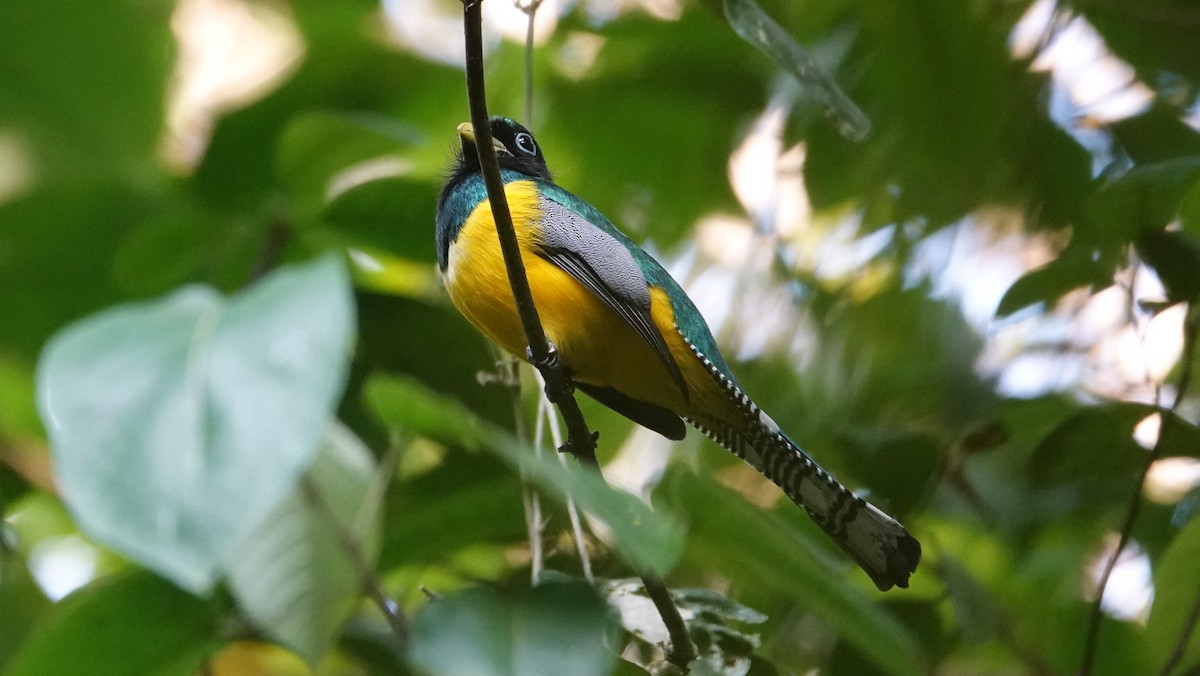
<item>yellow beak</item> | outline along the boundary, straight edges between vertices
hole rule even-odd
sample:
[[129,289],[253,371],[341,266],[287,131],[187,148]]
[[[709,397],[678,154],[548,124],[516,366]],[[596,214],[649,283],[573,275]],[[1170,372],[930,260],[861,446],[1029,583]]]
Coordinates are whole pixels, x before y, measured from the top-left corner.
[[[457,127],[460,138],[474,145],[476,138],[472,124],[468,122],[464,122]],[[497,153],[511,154],[511,152],[499,141],[494,137],[492,137],[492,144]]]

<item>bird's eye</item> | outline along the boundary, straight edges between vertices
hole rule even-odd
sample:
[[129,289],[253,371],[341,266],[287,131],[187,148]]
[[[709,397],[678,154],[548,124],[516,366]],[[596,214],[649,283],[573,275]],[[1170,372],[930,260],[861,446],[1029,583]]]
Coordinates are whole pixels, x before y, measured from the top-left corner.
[[519,150],[529,155],[534,156],[537,152],[537,147],[532,136],[529,133],[521,132],[515,136],[514,142]]

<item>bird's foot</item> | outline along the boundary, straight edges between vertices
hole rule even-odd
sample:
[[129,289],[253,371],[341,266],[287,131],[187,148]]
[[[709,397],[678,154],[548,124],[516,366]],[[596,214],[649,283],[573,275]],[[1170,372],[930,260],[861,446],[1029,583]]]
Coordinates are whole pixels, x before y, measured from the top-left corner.
[[526,347],[526,358],[541,374],[545,383],[545,392],[548,399],[553,403],[557,404],[574,393],[575,387],[560,357],[556,347],[552,342],[547,341],[548,349],[547,353],[538,359],[530,348]]
[[573,456],[580,457],[581,451],[584,455],[591,454],[593,458],[597,444],[599,435],[599,431],[591,431],[582,445],[584,448],[577,448],[573,438],[569,437],[562,445],[557,448],[558,452],[571,454]]

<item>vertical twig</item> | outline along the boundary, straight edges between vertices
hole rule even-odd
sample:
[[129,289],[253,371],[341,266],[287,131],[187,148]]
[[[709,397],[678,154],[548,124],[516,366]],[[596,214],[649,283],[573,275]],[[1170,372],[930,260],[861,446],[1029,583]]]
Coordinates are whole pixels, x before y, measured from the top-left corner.
[[[590,585],[595,583],[589,555],[587,551],[582,522],[574,500],[568,496],[566,503],[574,541],[584,577]],[[539,402],[537,417],[538,423],[537,448],[540,453],[542,438],[542,429],[548,424],[551,434],[551,441],[556,447],[562,444],[562,436],[561,431],[550,407],[547,399],[541,398]],[[559,462],[566,462],[565,458],[559,454]]]
[[[509,281],[528,346],[528,358],[545,379],[547,396],[558,408],[567,426],[569,438],[563,449],[599,472],[599,465],[595,454],[596,435],[590,431],[573,395],[573,385],[546,337],[533,301],[505,194],[490,130],[483,74],[481,0],[463,0],[468,100],[477,151]],[[687,629],[664,584],[655,576],[642,576],[645,586],[667,626],[673,645],[667,656],[670,661],[684,669],[695,655],[695,649],[687,633]]]
[[[530,545],[531,585],[539,584],[544,564],[543,533],[543,521],[541,509],[540,496],[536,489],[522,476],[521,487],[523,511],[525,516],[527,535]],[[515,360],[508,362],[508,372],[501,377],[509,391],[513,410],[516,437],[524,447],[530,444],[522,398],[519,365]],[[541,453],[540,443],[536,440],[540,435],[540,430],[535,428],[533,445],[536,453]]]
[[524,68],[525,97],[524,118],[525,124],[530,128],[534,128],[533,115],[533,48],[536,13],[543,0],[529,0],[524,6],[518,2],[518,7],[528,15],[525,45]]
[[[1109,580],[1118,559],[1130,539],[1135,522],[1141,510],[1143,486],[1150,468],[1160,457],[1163,451],[1163,441],[1166,437],[1175,412],[1185,397],[1190,384],[1196,350],[1197,336],[1200,331],[1200,312],[1189,306],[1183,329],[1184,333],[1184,346],[1180,361],[1181,373],[1173,402],[1164,412],[1159,406],[1161,420],[1157,439],[1140,472],[1120,533],[1118,545],[1107,560],[1099,582],[1096,598],[1091,607],[1083,655],[1078,673],[1082,676],[1088,676],[1092,673],[1098,644],[1099,630],[1103,619],[1102,602]],[[1193,623],[1184,629],[1190,633]],[[1186,645],[1187,635],[1180,639]]]

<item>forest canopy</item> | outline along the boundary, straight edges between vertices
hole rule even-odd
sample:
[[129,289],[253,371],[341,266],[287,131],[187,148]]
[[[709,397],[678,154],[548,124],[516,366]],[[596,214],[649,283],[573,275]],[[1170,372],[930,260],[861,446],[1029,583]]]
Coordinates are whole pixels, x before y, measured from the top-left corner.
[[463,4],[450,0],[6,0],[0,4],[0,637],[0,672],[19,674],[552,674],[665,673],[670,639],[640,576],[661,576],[699,654],[695,674],[1192,673],[1199,668],[1200,419],[1195,348],[1200,325],[1200,12],[1184,0],[974,0],[939,4],[925,0],[600,0],[482,3],[488,110],[520,120],[535,133],[558,184],[587,200],[663,264],[697,304],[741,385],[822,467],[908,526],[924,551],[909,588],[882,592],[770,481],[696,432],[673,443],[580,395],[604,476],[555,451],[564,433],[532,370],[506,359],[456,312],[438,275],[435,204],[469,114],[464,75]]

